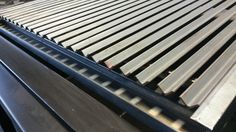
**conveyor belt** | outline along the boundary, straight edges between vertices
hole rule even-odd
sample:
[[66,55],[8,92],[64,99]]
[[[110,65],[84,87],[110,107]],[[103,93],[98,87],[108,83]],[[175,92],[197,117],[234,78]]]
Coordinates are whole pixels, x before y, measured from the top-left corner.
[[[217,85],[231,69],[235,63],[236,19],[236,0],[136,0],[106,0],[75,1],[51,0],[47,1],[41,0],[37,0],[23,5],[17,6],[0,11],[1,16],[5,21],[13,24],[40,37],[48,40],[77,54],[85,57],[109,69],[114,69],[112,70],[121,75],[125,75],[124,79],[135,81],[137,85],[148,91],[152,92],[154,96],[162,95],[178,104],[190,109],[199,107],[211,93]],[[46,47],[38,47],[42,51],[57,59],[60,59],[60,63],[64,63],[71,68],[75,68],[81,74],[89,75],[89,79],[94,80],[98,80],[99,84],[106,88],[111,85],[111,81],[99,81],[99,74],[93,74],[86,68],[77,67],[76,63],[55,53]],[[126,95],[125,100],[134,105],[143,100],[143,98],[138,96],[127,100]],[[126,92],[126,88],[119,88],[114,90],[114,96],[120,96]],[[33,45],[37,47],[37,44]],[[216,115],[221,116],[222,114]]]

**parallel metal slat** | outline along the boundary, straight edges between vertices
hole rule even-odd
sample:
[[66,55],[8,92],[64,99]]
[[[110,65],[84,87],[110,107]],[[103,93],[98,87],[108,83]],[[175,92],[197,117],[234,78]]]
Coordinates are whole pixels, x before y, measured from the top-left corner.
[[[167,10],[166,9],[167,14],[166,15],[163,11],[164,16],[168,16],[168,17],[169,18],[165,18],[139,32],[136,33],[128,38],[128,40],[126,39],[119,42],[118,46],[113,48],[113,46],[115,46],[118,44],[114,44],[110,47],[109,48],[118,50],[126,46],[131,43],[131,44],[141,38],[140,36],[145,36],[162,27],[163,26],[179,17],[188,12],[189,8],[190,10],[194,8],[194,6],[188,6],[188,8],[184,8],[183,9],[183,7],[189,4],[194,1],[189,0],[187,1],[182,3],[177,6],[174,7],[176,8],[170,8],[169,12],[175,12],[180,9],[182,10],[181,11],[177,13],[170,16],[167,15],[169,15]],[[117,37],[118,34],[114,35],[113,34],[114,38],[112,37],[104,41],[97,42],[97,43],[83,50],[82,51],[85,56],[87,56],[97,51],[98,50],[103,48],[114,42],[115,42],[121,38],[123,38],[119,36]],[[135,31],[134,27],[131,28],[128,28],[126,32],[120,32],[119,34],[122,34],[124,37],[127,33],[130,34],[130,31],[136,32],[137,30],[137,26]],[[110,54],[113,54],[113,52],[110,52]],[[160,18],[163,18],[161,17],[157,16]],[[197,6],[197,5],[198,4],[194,5]],[[201,3],[200,1],[199,3]],[[139,27],[141,27],[140,25]]]
[[[61,43],[62,45],[66,47],[69,46],[76,44],[76,43],[89,38],[107,30],[111,30],[121,26],[121,25],[127,21],[131,20],[137,17],[141,18],[142,19],[141,15],[144,16],[149,12],[155,9],[155,7],[157,7],[168,1],[163,0],[161,1],[151,1],[145,2],[145,3],[135,7],[128,9],[127,10],[113,16],[113,18],[110,18],[106,21],[105,19],[104,22],[100,25],[102,26],[97,26],[97,23],[90,24],[89,27],[91,27],[91,30],[79,35],[72,38]],[[77,31],[80,32],[80,30]]]
[[[24,26],[29,28],[32,29],[43,26],[43,25],[53,23],[58,20],[65,18],[68,16],[74,15],[74,13],[77,14],[78,12],[82,12],[80,10],[85,8],[88,6],[91,6],[95,4],[93,3],[97,4],[96,2],[92,1],[87,1],[85,2],[81,2],[78,7],[62,12],[52,15],[48,16],[47,17],[36,20],[35,21],[24,24]],[[97,1],[100,2],[102,1]],[[81,9],[79,10],[77,9]]]
[[[189,24],[173,34],[172,33],[169,37],[162,41],[158,43],[152,47],[136,57],[124,65],[120,68],[122,72],[126,75],[133,73],[136,70],[152,59],[154,58],[168,48],[173,45],[180,40],[199,27],[214,17],[226,8],[234,3],[234,1],[227,1],[225,2],[219,6],[210,10],[202,15],[201,17],[195,20]],[[100,57],[101,56],[105,53],[105,49],[103,52],[96,54],[92,57],[94,58],[98,56]]]
[[235,90],[236,82],[236,65],[233,65],[230,69],[225,75],[218,83],[207,97],[198,108],[191,117],[191,119],[196,121],[202,124],[208,128],[213,129],[222,116],[222,113],[224,113],[233,101],[235,99],[236,93],[236,88]]
[[[123,49],[135,43],[135,44],[136,45],[141,38],[142,40],[142,36],[144,36],[144,37],[154,32],[158,29],[175,19],[183,15],[184,14],[185,14],[190,10],[194,8],[190,6],[189,7],[181,9],[181,11],[179,11],[176,13],[172,15],[168,16],[168,18],[166,18],[156,23],[141,31],[129,37],[128,38],[121,41],[109,47],[94,55],[91,57],[97,62],[101,61],[103,60]],[[160,36],[157,36],[160,38],[165,35],[164,34]],[[93,51],[89,51],[89,55],[91,52],[95,52]],[[138,47],[141,49],[142,49],[142,47]],[[180,5],[184,5],[183,3]],[[187,1],[190,2],[192,1]],[[195,6],[197,5],[192,5]],[[138,42],[136,43],[134,42]]]
[[[35,11],[33,10],[37,10],[32,8],[37,7],[39,7],[40,9],[40,5],[37,3],[41,3],[41,8],[45,3],[46,4],[44,0],[44,2],[42,1],[43,2],[38,2],[34,4],[24,6],[23,4],[19,7],[15,9],[11,8],[5,8],[7,9],[0,14],[4,15],[8,15],[8,16],[12,15],[16,15],[18,10],[18,13],[27,12],[30,10]],[[49,6],[52,1],[50,0],[48,2]]]
[[12,13],[10,12],[3,16],[10,18],[11,19],[13,19],[22,18],[30,14],[32,14],[37,13],[42,11],[40,10],[47,10],[57,5],[63,4],[64,3],[68,1],[62,1],[56,2],[50,1],[48,3],[46,2],[41,4],[43,5],[38,5],[27,8],[24,9],[24,8],[20,10],[17,13],[17,11]]
[[67,3],[63,6],[59,5],[55,7],[54,5],[51,10],[44,11],[40,13],[36,13],[35,15],[29,15],[19,19],[15,19],[15,23],[16,22],[18,23],[19,21],[22,25],[23,24],[34,21],[39,19],[44,18],[50,15],[56,14],[67,10],[72,9],[76,7],[77,7],[80,2],[81,1],[73,2],[75,1],[71,2],[73,1]]
[[234,8],[226,12],[220,16],[215,20],[202,29],[179,45],[162,57],[155,62],[144,70],[138,74],[136,76],[139,81],[143,84],[149,82],[159,75],[161,73],[164,71],[175,62],[184,55],[190,50],[201,42],[206,38],[212,33],[215,31],[232,17],[236,12],[235,7]]
[[[65,35],[54,38],[54,41],[59,42],[69,38],[73,36],[75,35],[73,34],[77,34],[77,30],[73,31],[68,34],[65,34]],[[86,40],[91,42],[90,43],[84,42],[87,44],[85,45],[89,45],[92,41],[95,41],[90,39],[92,38],[90,38]],[[73,27],[71,27],[71,29],[80,27],[79,23],[78,25],[73,25]],[[82,45],[79,43],[77,44],[75,45]],[[120,25],[120,30],[122,28]],[[103,35],[102,36],[102,37],[106,37]],[[115,17],[117,16],[113,16],[113,18]],[[101,23],[104,23],[105,19],[104,21]],[[82,29],[78,29],[78,31],[80,30]],[[103,32],[104,35],[105,32]],[[100,35],[101,37],[101,34],[99,34]],[[99,23],[98,25],[100,25]],[[66,43],[65,41],[64,43]],[[106,21],[107,23],[107,20]]]
[[[23,6],[24,8],[29,6],[30,7],[35,5],[36,4],[45,2],[46,0],[33,0],[35,1],[31,1],[23,4],[17,5],[13,7],[9,8],[5,8],[0,10],[0,14],[9,13],[9,12],[13,12],[19,9],[22,9]],[[48,1],[50,0],[47,0]]]
[[198,105],[200,105],[202,102],[212,90],[215,86],[222,78],[229,69],[235,64],[236,60],[236,41],[234,41],[220,57],[202,74],[200,78],[198,78],[196,82],[195,82],[180,96],[182,100],[187,106],[192,107]]
[[[119,12],[120,9],[116,10],[118,9],[112,11],[101,15],[94,18],[92,18],[87,21],[80,22],[76,22],[81,20],[76,20],[73,26],[69,22],[70,26],[63,29],[57,31],[47,35],[46,34],[47,38],[53,38],[54,41],[58,43],[69,38],[73,37],[77,35],[79,35],[80,30],[87,27],[87,26],[91,25],[92,28],[93,26],[93,22],[97,26],[102,25],[98,23],[104,23],[105,20],[107,23],[107,19],[109,19],[111,17],[116,17],[115,13]],[[124,8],[130,4],[132,4],[130,5],[136,4],[132,2],[122,7],[121,8],[121,9]],[[56,28],[59,29],[60,29],[60,26]]]
[[236,21],[234,21],[228,26],[218,34],[210,41],[194,54],[182,64],[174,71],[157,85],[166,93],[170,92],[174,92],[186,81],[203,65],[228,41],[231,37],[235,35],[236,31]]
[[[114,2],[107,4],[104,7],[104,3],[99,1],[98,2],[100,3],[92,2],[92,3],[85,6],[79,7],[72,10],[67,10],[71,12],[68,13],[62,12],[64,15],[57,16],[56,18],[50,19],[51,16],[45,18],[47,19],[43,22],[38,23],[28,27],[31,29],[33,29],[34,32],[39,34],[43,36],[51,32],[56,31],[54,30],[50,29],[56,27],[54,26],[59,26],[60,29],[67,27],[82,21],[83,20],[86,20],[95,16],[102,11],[102,13],[105,13],[107,9],[108,11],[111,6],[114,8],[116,7],[114,6],[120,3],[120,1]],[[82,18],[84,19],[81,20],[81,17]],[[64,27],[61,25],[65,25]],[[58,15],[57,13],[56,15]],[[41,18],[40,20],[42,20]],[[26,25],[27,27],[27,24]]]
[[[160,28],[166,24],[170,22],[178,17],[179,17],[184,14],[181,14],[179,11],[178,13],[170,16],[167,16],[169,17],[162,20],[156,23],[141,31],[131,36],[126,39],[119,42],[117,44],[113,44],[109,49],[112,49],[117,51],[126,46],[129,44],[133,44],[131,43],[137,41],[135,40],[142,38],[139,36],[145,36],[154,31]],[[120,38],[121,37],[117,37],[114,35],[113,34],[114,38],[110,37],[111,38],[105,41],[106,42],[101,41],[83,50],[82,49],[83,54],[87,56],[87,55],[91,54],[113,42],[118,41],[116,40]],[[180,8],[181,8],[192,2],[193,1],[187,1],[186,3],[184,2],[179,5],[174,7],[175,8],[170,8],[169,10],[165,10],[167,11],[165,12],[172,11],[174,12]],[[131,27],[133,28],[128,28],[126,32],[120,32],[121,35],[125,34],[130,33],[130,29],[132,32],[132,30],[136,28],[137,27]],[[108,55],[115,53],[113,52],[109,52],[103,57],[110,56]],[[185,13],[188,11],[188,8],[184,9],[184,8],[181,10],[186,10],[182,12]],[[164,16],[166,16],[169,14],[166,14],[163,12]],[[135,29],[134,32],[136,32]],[[107,42],[111,41],[110,42],[110,43]],[[139,27],[141,27],[140,25]],[[98,59],[97,61],[99,61]]]
[[28,7],[30,8],[26,10],[28,11],[24,11],[25,9],[20,10],[17,14],[17,12],[14,12],[14,15],[8,16],[9,17],[12,19],[19,20],[23,20],[27,18],[30,18],[30,16],[37,16],[38,13],[39,15],[43,13],[44,12],[46,13],[51,10],[55,10],[55,8],[59,8],[59,7],[63,6],[68,3],[69,5],[71,1],[72,3],[73,1],[66,0],[64,1],[50,1],[47,5],[47,2],[43,3],[42,4],[41,6],[40,4],[32,7]]
[[[95,10],[96,11],[84,17],[79,18],[75,20],[53,27],[41,32],[39,32],[40,35],[44,35],[48,38],[51,39],[57,36],[59,36],[61,37],[53,40],[57,41],[60,42],[60,41],[71,37],[74,36],[79,33],[80,29],[84,27],[85,26],[89,25],[92,27],[93,27],[93,23],[100,21],[106,21],[106,18],[116,14],[118,12],[128,8],[131,6],[136,4],[140,2],[132,2],[128,1],[120,3],[120,1],[116,2],[119,4],[115,5],[108,5],[108,7],[104,6],[101,7],[101,12]],[[36,29],[36,31],[40,31],[42,29]],[[97,27],[100,24],[96,24]],[[86,14],[88,12],[87,10]],[[117,16],[112,16],[115,17]],[[55,24],[57,24],[56,22]],[[78,28],[79,30],[77,30]],[[108,8],[109,7],[111,8]],[[118,7],[120,8],[117,8]]]
[[[177,20],[161,30],[146,38],[138,42],[132,46],[128,48],[116,55],[110,58],[106,61],[105,62],[109,68],[117,65],[121,63],[123,61],[136,53],[141,50],[154,43],[159,39],[162,37],[163,37],[172,31],[176,29],[182,25],[186,23],[192,19],[196,17],[213,6],[214,5],[220,2],[221,1],[212,1],[200,7],[183,17]],[[189,6],[188,9],[183,10],[185,11],[189,11],[199,6],[204,3],[206,2],[204,1],[198,1],[199,3],[194,6]],[[174,18],[174,16],[173,15],[170,19]],[[165,21],[162,22],[165,23]]]
[[[140,29],[140,28],[148,25],[149,24],[158,20],[162,17],[164,17],[163,13],[160,11],[162,11],[169,8],[174,5],[180,2],[182,0],[175,0],[177,1],[172,1],[158,7],[151,11],[141,15],[135,18],[125,22],[116,27],[113,28],[109,30],[107,30],[101,33],[87,39],[76,44],[71,46],[71,48],[75,51],[90,45],[104,38],[113,34],[114,34],[112,37],[115,35],[117,36],[117,33],[121,33],[119,35],[124,35],[120,32],[123,30],[123,32],[127,31],[125,29],[130,26],[134,24],[137,24],[131,27],[135,29],[134,30]],[[132,31],[133,30],[129,29],[130,30]],[[161,17],[158,17],[159,16]]]

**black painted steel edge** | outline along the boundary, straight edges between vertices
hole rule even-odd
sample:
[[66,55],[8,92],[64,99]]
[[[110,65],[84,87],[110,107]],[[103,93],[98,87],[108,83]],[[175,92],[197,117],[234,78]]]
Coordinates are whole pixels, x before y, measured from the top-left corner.
[[[11,70],[12,69],[0,59],[0,65],[1,65],[16,79],[32,96],[33,97],[50,113],[60,124],[64,126],[64,128],[65,128],[70,131],[74,131],[73,130],[60,115],[56,114],[53,108],[49,105],[48,104],[45,100],[38,95],[37,92],[36,92],[25,83],[15,72]],[[22,130],[23,130],[25,129],[20,126],[18,127]],[[10,116],[14,115],[13,113],[9,113]],[[19,123],[17,121],[16,123],[17,127]],[[15,121],[14,117],[13,116],[13,121]],[[10,111],[10,109],[7,110]],[[0,31],[1,33],[1,28]],[[0,98],[1,100],[1,96]],[[4,103],[3,101],[2,103]]]
[[0,97],[0,108],[1,106],[4,111],[5,113],[6,111],[6,114],[9,118],[13,126],[16,131],[22,131],[23,130],[21,126],[19,124],[15,119],[14,114],[12,114],[10,109],[8,108],[6,103],[3,101],[2,97]]
[[[202,130],[208,130],[208,129],[192,120],[188,117],[193,113],[186,109],[168,100],[160,95],[155,94],[140,86],[139,86],[129,79],[123,77],[118,74],[103,67],[82,56],[76,54],[72,52],[49,41],[39,37],[29,32],[19,28],[11,23],[3,22],[8,26],[30,37],[35,40],[40,42],[46,46],[63,54],[78,62],[79,64],[89,68],[89,69],[98,73],[104,76],[108,79],[116,82],[128,90],[144,99],[148,102],[157,106],[168,112],[172,115],[176,115],[179,119],[183,119],[189,125],[191,130],[196,130],[195,128]],[[19,44],[35,54],[39,57],[45,60],[50,64],[81,81],[80,82],[84,85],[91,90],[95,92],[129,113],[129,114],[147,125],[155,130],[159,130],[165,128],[165,130],[173,130],[168,127],[154,119],[145,113],[137,109],[126,102],[115,96],[111,93],[100,86],[89,80],[83,76],[77,73],[63,64],[56,61],[44,53],[38,50],[26,42],[22,40],[13,34],[9,32],[4,29],[0,29],[0,33],[4,34]],[[124,83],[127,84],[129,85],[125,86],[124,87]]]

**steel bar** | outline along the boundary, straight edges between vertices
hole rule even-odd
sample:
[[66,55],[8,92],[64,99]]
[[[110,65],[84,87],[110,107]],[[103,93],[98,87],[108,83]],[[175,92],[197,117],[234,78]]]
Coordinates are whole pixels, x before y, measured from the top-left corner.
[[[81,5],[75,8],[62,12],[52,15],[48,16],[44,18],[39,19],[32,22],[27,23],[22,26],[24,26],[30,28],[28,29],[32,29],[43,26],[43,25],[53,23],[53,22],[67,17],[70,16],[74,15],[82,11],[79,11],[82,9],[88,8],[86,7],[91,6],[93,6],[91,5],[98,4],[94,1],[90,1],[86,2],[82,2],[80,3]],[[103,1],[98,1],[98,2],[99,3]],[[77,9],[81,9],[79,10]]]
[[227,49],[204,73],[198,78],[196,82],[195,82],[180,96],[182,100],[187,106],[192,107],[198,105],[200,105],[207,96],[214,88],[218,82],[222,79],[227,71],[235,64],[236,60],[236,41],[230,45]]
[[[85,26],[89,24],[92,26],[90,23],[96,22],[100,20],[106,19],[106,18],[116,14],[118,12],[123,9],[128,9],[131,6],[136,4],[138,3],[134,2],[126,1],[127,2],[121,1],[123,2],[118,1],[116,5],[112,5],[101,6],[101,9],[97,8],[94,9],[96,10],[90,10],[90,11],[94,11],[89,14],[85,16],[81,17],[78,18],[72,21],[68,21],[67,23],[63,23],[64,19],[62,22],[60,21],[52,24],[55,25],[55,24],[57,25],[51,28],[46,28],[44,27],[33,30],[35,31],[39,31],[39,34],[43,36],[44,35],[48,38],[53,38],[60,35],[65,34],[67,35],[64,35],[69,37],[69,36],[67,32],[70,30],[73,32],[77,29],[73,26],[80,24],[82,28],[84,24],[84,26]],[[88,11],[84,13],[88,13],[90,12]],[[62,23],[60,24],[58,26],[58,23]],[[42,29],[47,29],[43,31]],[[115,2],[111,3],[113,4]],[[77,14],[80,15],[82,14]],[[70,17],[69,20],[71,19]],[[60,30],[63,29],[65,30]],[[49,26],[51,26],[50,24]],[[76,34],[75,32],[74,34]],[[127,7],[128,5],[128,8]],[[73,28],[75,29],[72,29]],[[51,33],[53,34],[50,34]]]
[[25,8],[37,5],[37,4],[45,2],[47,0],[33,0],[35,1],[31,1],[20,5],[17,5],[13,7],[9,8],[5,8],[0,10],[0,14],[2,14],[16,11],[17,10],[22,9],[24,7]]
[[20,23],[19,22],[23,24],[26,23],[34,21],[39,19],[44,18],[50,15],[56,14],[64,11],[72,9],[78,6],[80,2],[81,1],[76,1],[78,2],[74,2],[68,3],[64,6],[52,7],[54,9],[49,10],[33,15],[26,16],[21,19],[14,19],[15,24],[16,23]]
[[236,84],[236,65],[234,65],[226,74],[222,80],[221,80],[210,94],[204,101],[201,105],[194,113],[191,117],[191,119],[197,121],[207,127],[213,130],[218,121],[221,119],[222,115],[222,113],[224,113],[233,102],[234,98],[235,100],[236,92],[235,86]]
[[[128,9],[124,12],[122,12],[113,17],[108,20],[104,21],[101,25],[100,23],[101,26],[97,26],[97,24],[95,23],[90,25],[88,28],[90,28],[90,30],[81,34],[81,32],[79,35],[72,38],[61,43],[63,46],[67,47],[75,44],[81,41],[89,38],[98,34],[106,31],[107,30],[111,30],[117,28],[117,26],[119,26],[127,21],[134,19],[137,17],[141,18],[141,19],[143,18],[139,17],[140,15],[145,16],[145,14],[151,13],[150,12],[150,11],[163,4],[167,2],[167,1],[162,0],[164,1],[156,1],[152,2],[152,1],[145,2],[145,3],[135,7]],[[77,31],[80,32],[80,30]],[[138,21],[137,18],[136,20]],[[143,13],[144,15],[142,15]]]
[[[215,8],[211,9],[205,13],[200,17],[195,20],[189,24],[173,34],[172,33],[169,37],[158,43],[154,46],[147,50],[143,53],[131,60],[120,68],[122,72],[126,75],[128,75],[132,73],[149,61],[154,58],[167,49],[185,37],[198,28],[208,21],[215,17],[221,12],[234,3],[234,1],[227,1]],[[105,52],[105,50],[93,56],[94,59],[97,56],[102,56]]]
[[[120,40],[122,40],[121,42],[123,41],[122,39],[126,37],[124,36],[129,36],[129,34],[133,34],[133,32],[136,32],[140,30],[140,28],[142,28],[146,26],[144,25],[140,25],[138,24],[134,26],[118,33],[109,38],[96,43],[87,48],[86,48],[81,52],[86,56],[87,56],[111,44],[116,45],[115,43]],[[184,1],[183,3],[176,6],[173,7],[175,8],[170,8],[167,10],[162,12],[155,17],[156,18],[162,19],[162,15],[165,16],[169,15],[167,14],[169,13],[177,11],[178,9],[183,7],[192,2],[193,1],[188,1],[185,3]],[[145,29],[146,30],[142,32],[148,33],[147,34],[153,30],[150,29],[157,29],[163,25],[158,22],[154,24]],[[140,38],[140,36],[139,35],[140,32],[139,32],[135,34],[135,35],[139,36],[138,38]],[[149,24],[149,22],[152,23],[152,21],[148,20],[145,21],[149,21],[145,23]],[[130,40],[126,40],[129,42],[125,42],[123,43],[129,44]],[[129,37],[129,39],[133,40],[134,41],[136,39],[131,39],[133,37]],[[165,24],[169,22],[169,21],[165,19],[162,21],[166,20],[166,22]],[[113,49],[117,49],[121,48],[118,46],[119,48],[115,48]],[[122,44],[120,44],[123,46],[126,46]],[[175,17],[171,18],[174,19],[175,19]],[[156,27],[155,26],[155,25],[159,25]],[[154,26],[155,28],[153,28]],[[113,48],[112,46],[111,48]]]
[[185,82],[202,66],[222,47],[223,47],[226,42],[233,36],[235,35],[236,31],[236,21],[234,21],[228,26],[224,29],[211,40],[205,45],[195,53],[188,59],[183,63],[168,76],[157,85],[165,92],[165,93],[177,91],[180,86]]
[[[27,24],[24,26],[31,28],[29,29],[33,29],[34,32],[42,35],[42,36],[51,32],[55,31],[56,30],[51,30],[51,28],[56,27],[56,26],[61,28],[60,29],[71,26],[72,25],[91,18],[95,17],[108,11],[112,11],[112,9],[114,9],[122,3],[123,4],[127,4],[126,2],[122,1],[116,1],[118,2],[113,2],[105,5],[103,4],[99,6],[99,4],[94,2],[93,1],[93,5],[88,5],[89,8],[85,8],[81,9],[79,8],[75,8],[75,11],[74,11],[70,13],[66,13],[65,15],[61,15],[55,18],[51,19],[47,19],[47,21],[41,22],[32,26],[27,26]],[[47,32],[47,33],[40,34],[42,33],[38,33],[42,31]],[[64,27],[61,25],[65,25]],[[70,9],[69,11],[71,11]]]
[[[60,36],[56,38],[53,39],[57,42],[59,42],[63,40],[72,36],[72,35],[69,35],[71,34],[77,33],[76,32],[76,30],[71,32],[70,33],[68,36],[68,34],[62,35],[64,36]],[[80,25],[76,26],[78,25],[73,25],[73,27],[71,28],[77,27]],[[88,40],[92,41],[89,39],[88,39]],[[80,45],[80,43],[77,44]],[[114,17],[116,17],[115,15]],[[88,44],[90,44],[89,42]],[[103,21],[103,23],[104,23],[104,22]],[[99,24],[98,23],[98,25],[99,25]],[[80,29],[79,28],[79,30],[80,30]],[[104,32],[103,31],[103,33],[104,33]],[[103,37],[104,37],[104,36],[103,35]]]
[[54,6],[62,4],[68,1],[60,1],[56,2],[50,1],[48,3],[46,2],[47,3],[42,3],[42,5],[30,6],[28,10],[28,8],[24,8],[17,12],[18,11],[6,13],[6,14],[2,16],[9,19],[12,18],[16,18],[24,16],[31,13],[37,13],[41,11],[42,10],[47,10],[49,7],[49,9],[53,7]]
[[[195,8],[190,6],[194,5],[192,6],[197,6],[197,3],[184,7],[191,3],[186,3],[186,5],[183,3],[179,6],[182,6],[183,8],[180,9],[180,11],[172,9],[172,11],[173,11],[177,12],[165,18],[142,30],[130,36],[126,39],[121,40],[120,42],[116,43],[109,47],[101,51],[101,53],[95,54],[93,57],[93,59],[97,62],[98,62],[104,59],[129,46],[142,39],[141,35],[142,36],[148,36],[154,32],[158,30],[169,23],[185,14],[190,10],[194,9]],[[90,47],[84,50],[85,54],[89,54],[93,53],[95,48],[92,47],[97,45],[94,45]],[[142,49],[141,46],[140,49]],[[192,1],[187,1],[190,2]],[[98,47],[101,48],[103,47]]]
[[[124,31],[123,32],[127,31],[127,27],[128,27],[132,26],[133,27],[131,28],[135,28],[135,30],[139,29],[144,26],[156,21],[163,17],[164,17],[162,11],[172,7],[173,6],[181,2],[181,0],[176,0],[178,1],[172,1],[160,6],[159,7],[155,9],[150,12],[148,12],[139,16],[135,18],[130,20],[123,23],[118,26],[106,31],[89,38],[85,40],[75,44],[70,47],[75,51],[90,45],[97,42],[98,41],[102,40],[102,39],[107,37],[111,35],[111,34],[115,34],[116,36],[120,35],[125,36],[120,32]],[[132,31],[133,30],[129,29],[130,30]],[[114,37],[113,35],[111,36]],[[135,25],[133,26],[131,25]],[[131,31],[130,33],[132,33]],[[120,34],[117,34],[118,33]]]
[[[105,61],[108,67],[112,67],[117,65],[121,63],[123,61],[136,53],[141,50],[154,43],[159,39],[163,37],[172,31],[176,29],[189,21],[193,19],[202,13],[210,8],[214,5],[220,2],[221,1],[214,1],[207,3],[203,5],[202,4],[206,2],[204,1],[198,1],[200,2],[195,5],[192,5],[188,8],[182,11],[189,11],[193,10],[193,11],[181,18],[175,21],[169,25],[155,33],[136,43],[130,47],[121,52]],[[162,23],[166,23],[165,18],[163,21],[159,21]],[[172,17],[168,18],[171,19],[176,18],[172,16]],[[196,9],[195,9],[196,7],[200,7]],[[178,14],[177,12],[177,14],[181,16],[181,14]],[[160,25],[162,25],[161,23]],[[125,57],[124,55],[125,53]],[[203,6],[200,6],[201,5]],[[167,21],[168,23],[168,20]]]
[[184,55],[190,50],[201,42],[206,38],[212,33],[215,31],[232,17],[235,13],[236,12],[235,7],[234,8],[226,12],[220,16],[215,20],[202,29],[179,45],[162,57],[155,62],[144,70],[138,74],[136,76],[141,83],[143,84],[148,82],[152,80],[165,70],[180,58]]

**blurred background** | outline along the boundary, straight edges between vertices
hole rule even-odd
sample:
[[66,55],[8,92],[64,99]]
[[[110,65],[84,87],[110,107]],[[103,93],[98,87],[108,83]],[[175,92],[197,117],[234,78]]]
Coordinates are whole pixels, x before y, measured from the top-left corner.
[[30,0],[0,0],[0,8],[5,8],[3,7],[10,6],[16,4],[20,4],[28,1],[32,1]]

